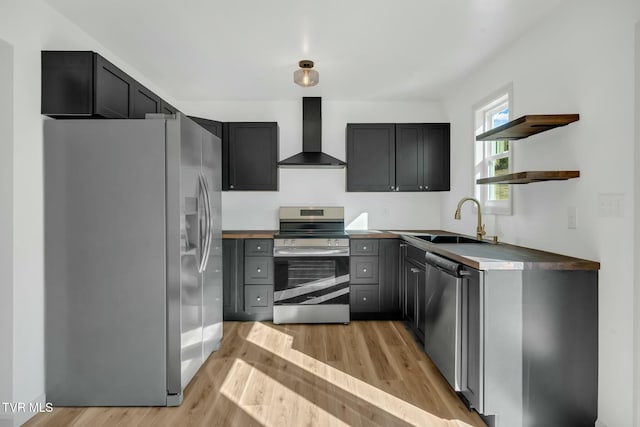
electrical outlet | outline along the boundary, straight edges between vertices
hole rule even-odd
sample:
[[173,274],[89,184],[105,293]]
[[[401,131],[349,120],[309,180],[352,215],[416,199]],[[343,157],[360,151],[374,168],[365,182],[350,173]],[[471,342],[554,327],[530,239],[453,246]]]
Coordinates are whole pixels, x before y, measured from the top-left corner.
[[577,229],[577,210],[575,206],[569,206],[568,209],[568,228],[571,229]]
[[620,218],[624,216],[624,193],[598,193],[598,216],[602,218]]

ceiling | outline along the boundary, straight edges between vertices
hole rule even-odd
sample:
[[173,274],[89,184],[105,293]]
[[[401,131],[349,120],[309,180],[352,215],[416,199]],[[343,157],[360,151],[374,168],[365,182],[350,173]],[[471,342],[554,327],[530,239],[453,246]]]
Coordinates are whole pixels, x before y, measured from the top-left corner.
[[[337,100],[423,100],[439,98],[443,89],[503,48],[569,0],[397,0],[232,0],[153,0],[44,0],[178,101],[230,100],[275,100],[298,99],[302,96],[321,96]],[[300,59],[313,59],[320,74],[320,84],[312,88],[301,88],[293,83],[292,76]]]

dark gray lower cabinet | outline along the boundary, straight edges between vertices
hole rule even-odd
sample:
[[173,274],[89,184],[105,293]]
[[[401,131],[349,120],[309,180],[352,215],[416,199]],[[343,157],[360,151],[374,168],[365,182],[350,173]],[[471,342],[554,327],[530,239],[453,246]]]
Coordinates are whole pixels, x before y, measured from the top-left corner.
[[400,314],[399,293],[399,239],[351,239],[350,275],[350,310],[352,319],[381,319],[398,318]]
[[244,311],[244,239],[223,239],[223,306],[224,320],[240,320],[235,317],[240,316]]
[[406,244],[402,244],[401,269],[402,269],[401,280],[401,291],[402,317],[408,324],[421,342],[424,342],[424,326],[426,303],[425,297],[426,293],[426,285],[425,252],[417,248]]
[[273,257],[265,255],[272,252],[265,252],[262,248],[273,248],[273,241],[268,239],[223,239],[223,280],[224,320],[247,321],[259,321],[272,320],[273,316]]
[[[453,353],[458,357],[459,369],[456,377],[460,392],[474,409],[480,413],[490,426],[593,426],[597,418],[598,362],[598,271],[540,270],[478,270],[464,266],[461,284],[459,351]],[[427,282],[431,276],[425,276],[424,251],[404,243],[401,249],[403,317],[421,341],[425,336],[425,320],[440,317],[433,310],[439,304],[426,304],[429,299],[444,298],[435,283]]]

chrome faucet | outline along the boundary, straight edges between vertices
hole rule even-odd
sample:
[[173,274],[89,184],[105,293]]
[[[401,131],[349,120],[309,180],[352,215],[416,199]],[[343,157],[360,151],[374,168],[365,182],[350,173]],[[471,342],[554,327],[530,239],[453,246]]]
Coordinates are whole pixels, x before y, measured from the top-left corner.
[[459,220],[461,219],[461,207],[466,201],[470,201],[474,202],[477,206],[477,217],[478,221],[477,226],[477,239],[482,240],[486,232],[482,223],[481,208],[479,201],[477,199],[469,197],[465,197],[459,201],[455,212],[454,219]]

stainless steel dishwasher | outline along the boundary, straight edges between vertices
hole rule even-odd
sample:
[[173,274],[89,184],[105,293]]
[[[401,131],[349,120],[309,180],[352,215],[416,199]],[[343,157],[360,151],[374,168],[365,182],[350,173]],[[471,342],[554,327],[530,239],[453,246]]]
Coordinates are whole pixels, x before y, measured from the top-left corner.
[[425,256],[426,266],[425,323],[424,327],[425,337],[425,351],[455,391],[461,391],[462,347],[462,294],[463,276],[468,274],[463,265],[427,251]]

